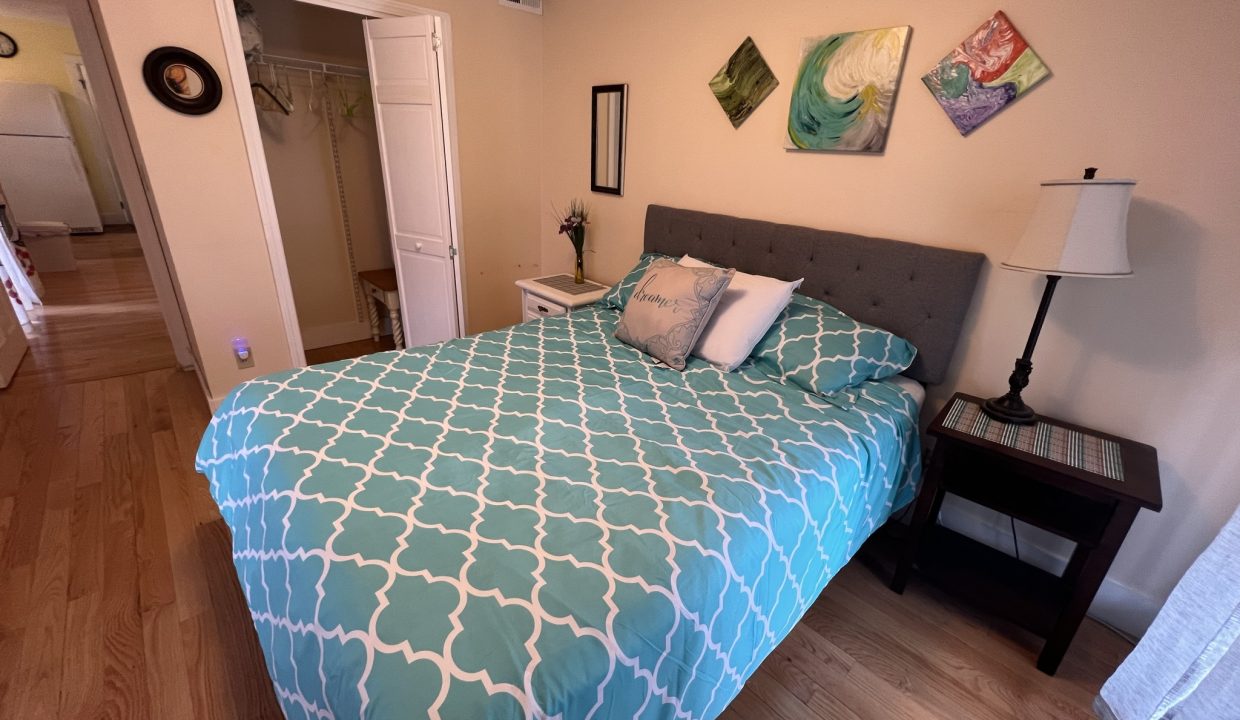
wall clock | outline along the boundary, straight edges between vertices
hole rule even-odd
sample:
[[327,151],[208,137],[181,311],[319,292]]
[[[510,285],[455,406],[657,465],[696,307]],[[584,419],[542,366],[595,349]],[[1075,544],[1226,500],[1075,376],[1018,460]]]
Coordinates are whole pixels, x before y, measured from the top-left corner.
[[16,55],[18,51],[18,46],[16,42],[11,36],[4,32],[0,32],[0,58],[10,58]]

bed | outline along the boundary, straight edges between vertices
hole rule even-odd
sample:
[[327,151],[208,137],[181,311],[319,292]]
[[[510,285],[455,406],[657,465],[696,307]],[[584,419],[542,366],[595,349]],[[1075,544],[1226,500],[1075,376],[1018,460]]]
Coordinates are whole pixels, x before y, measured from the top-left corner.
[[685,253],[761,275],[806,277],[802,291],[913,341],[921,352],[904,379],[870,382],[823,397],[774,380],[748,363],[727,374],[693,358],[683,374],[657,367],[612,337],[619,313],[601,306],[440,344],[274,374],[242,384],[222,404],[203,437],[197,460],[233,536],[233,557],[277,695],[289,718],[715,718],[869,535],[914,496],[919,467],[917,383],[938,383],[947,369],[982,260],[975,254],[653,206],[647,212],[645,249],[674,256]]

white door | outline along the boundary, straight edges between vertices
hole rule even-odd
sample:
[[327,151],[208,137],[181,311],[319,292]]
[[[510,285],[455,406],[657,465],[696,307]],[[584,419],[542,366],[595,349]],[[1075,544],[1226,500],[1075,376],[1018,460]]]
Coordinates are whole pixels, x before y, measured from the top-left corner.
[[[4,290],[0,287],[0,388],[8,387],[28,347],[27,340],[13,308]],[[5,241],[0,237],[0,242]]]
[[430,15],[366,20],[364,24],[393,251],[399,288],[406,345],[412,347],[459,337],[456,260],[443,97],[439,18]]

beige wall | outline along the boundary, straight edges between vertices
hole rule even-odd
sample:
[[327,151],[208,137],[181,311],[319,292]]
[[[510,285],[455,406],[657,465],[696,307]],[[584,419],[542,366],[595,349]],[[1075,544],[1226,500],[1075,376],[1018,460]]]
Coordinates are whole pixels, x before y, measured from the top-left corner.
[[[184,0],[175,4],[151,0],[94,0],[145,164],[160,219],[202,359],[204,380],[211,396],[218,399],[243,379],[286,368],[292,363],[276,301],[276,291],[238,114],[212,0]],[[538,273],[541,194],[537,178],[541,137],[541,20],[536,16],[473,0],[428,0],[422,5],[449,13],[453,31],[461,173],[461,208],[468,328],[473,333],[520,320],[515,279]],[[140,65],[148,50],[168,43],[192,49],[213,64],[225,84],[224,100],[216,111],[201,117],[180,116],[156,102],[142,84]],[[250,337],[255,353],[255,368],[236,370],[228,343],[235,334]]]
[[0,82],[33,83],[51,85],[59,90],[98,210],[107,216],[105,222],[123,220],[119,192],[113,175],[104,158],[98,123],[90,106],[75,89],[65,58],[80,54],[72,29],[65,23],[0,14],[0,29],[12,36],[19,45],[19,53],[12,58],[0,60]]
[[[1131,214],[1131,255],[1137,276],[1125,281],[1064,280],[1038,348],[1028,401],[1040,410],[1151,443],[1159,449],[1166,508],[1160,515],[1143,511],[1112,572],[1100,609],[1112,620],[1138,630],[1240,500],[1240,452],[1235,441],[1240,319],[1235,312],[1240,275],[1239,147],[1231,128],[1240,113],[1240,57],[1234,42],[1240,3],[1219,0],[1175,6],[1153,0],[1076,3],[1015,0],[1002,7],[1050,67],[1055,76],[967,138],[960,137],[919,78],[996,8],[983,0],[931,3],[885,0],[854,3],[625,0],[547,0],[544,17],[542,206],[586,195],[594,210],[586,272],[606,282],[620,278],[640,252],[643,209],[652,202],[983,251],[996,263],[1011,249],[1033,207],[1040,179],[1077,176],[1085,165],[1099,166],[1103,175],[1139,178]],[[781,147],[801,37],[904,24],[914,29],[886,152],[881,156],[790,153]],[[1042,285],[1039,278],[997,270],[985,272],[952,380],[933,391],[928,405],[936,409],[953,388],[989,395],[1000,392],[1028,331]],[[589,194],[589,91],[594,84],[629,82],[631,101],[625,198]],[[732,129],[706,83],[745,36],[751,34],[782,84],[738,131]],[[572,249],[544,217],[541,260],[547,272],[569,269]],[[956,506],[953,513],[977,533],[1007,543],[997,519]],[[1063,551],[1054,543],[1040,542],[1050,556]]]
[[[154,0],[95,0],[96,17],[114,68],[116,84],[136,140],[136,149],[144,165],[154,211],[165,236],[170,264],[178,280],[209,395],[219,399],[241,380],[290,367],[290,355],[280,312],[247,152],[243,142],[238,106],[231,94],[222,38],[214,29],[218,23],[212,0],[171,3]],[[202,56],[219,73],[226,92],[217,110],[202,116],[184,116],[163,106],[147,90],[141,76],[142,61],[150,50],[165,45],[183,46]],[[250,338],[256,366],[245,370],[236,368],[229,342],[236,335]]]

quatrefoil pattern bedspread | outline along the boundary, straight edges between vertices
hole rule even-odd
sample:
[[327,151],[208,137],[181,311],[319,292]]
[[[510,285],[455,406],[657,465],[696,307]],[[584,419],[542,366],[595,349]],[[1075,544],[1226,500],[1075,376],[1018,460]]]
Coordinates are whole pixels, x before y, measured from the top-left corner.
[[241,385],[223,402],[203,438],[197,460],[233,536],[233,557],[278,697],[289,718],[680,718],[713,718],[721,712],[866,537],[912,497],[919,459],[914,399],[889,382],[872,382],[823,398],[771,379],[749,364],[725,374],[693,358],[684,374],[655,366],[637,351],[613,339],[617,311],[598,307],[420,349],[382,354],[271,375]]

